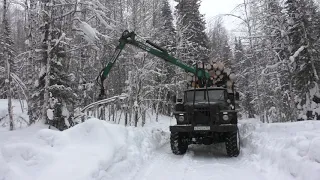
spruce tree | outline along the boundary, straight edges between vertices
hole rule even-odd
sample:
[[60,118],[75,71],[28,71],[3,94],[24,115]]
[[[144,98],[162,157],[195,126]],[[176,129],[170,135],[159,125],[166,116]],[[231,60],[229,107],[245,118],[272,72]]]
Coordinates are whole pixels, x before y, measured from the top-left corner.
[[264,31],[268,37],[267,39],[268,43],[267,45],[269,53],[266,55],[268,63],[279,64],[274,70],[278,73],[270,73],[272,76],[265,79],[270,83],[272,94],[267,94],[266,99],[271,99],[274,104],[270,103],[269,108],[273,108],[276,107],[276,117],[274,117],[273,121],[279,121],[283,122],[295,120],[296,116],[296,110],[295,105],[293,101],[294,97],[292,86],[292,74],[289,68],[289,59],[290,53],[288,49],[289,44],[288,37],[282,33],[287,32],[288,28],[288,22],[286,21],[285,14],[278,0],[266,0],[266,7],[264,11],[265,15],[264,22]]
[[[163,0],[162,2],[161,15],[161,19],[160,17],[161,22],[159,30],[160,40],[159,38],[160,44],[160,45],[166,49],[171,55],[175,55],[176,53],[176,31],[173,24],[173,19],[172,12],[170,8],[169,1],[167,0]],[[162,108],[164,112],[163,113],[168,115],[171,113],[173,106],[171,100],[177,90],[177,87],[173,85],[174,83],[174,78],[176,74],[177,69],[178,68],[168,63],[161,60],[163,65],[164,70],[167,70],[165,79],[163,83],[165,84],[166,88],[165,93],[164,93],[162,98],[165,99],[165,103],[162,103]]]
[[161,22],[159,30],[160,41],[160,45],[171,52],[173,52],[175,49],[176,42],[175,40],[176,32],[175,34],[175,29],[173,25],[173,19],[172,12],[170,8],[169,1],[167,0],[162,0],[161,16],[160,21]]
[[200,0],[176,0],[178,3],[176,7],[177,21],[177,27],[180,31],[178,35],[178,40],[180,44],[178,49],[180,55],[183,60],[194,62],[197,61],[208,62],[209,60],[208,53],[209,55],[209,43],[208,38],[205,32],[205,22],[203,16],[199,11],[200,4]]
[[256,46],[259,51],[257,54],[260,68],[263,73],[259,78],[261,83],[260,82],[261,105],[261,109],[263,112],[263,118],[266,122],[273,121],[277,121],[282,120],[282,117],[286,116],[282,107],[284,107],[283,104],[289,104],[288,101],[283,101],[289,98],[288,94],[281,90],[287,91],[283,87],[283,83],[291,83],[286,80],[288,82],[281,82],[282,76],[285,72],[286,68],[282,69],[285,67],[285,62],[284,51],[286,42],[281,33],[281,29],[284,33],[285,29],[284,16],[281,11],[282,9],[279,4],[278,0],[263,0],[261,2],[260,9],[257,16],[260,22],[257,25],[260,30],[261,35],[265,36],[264,38],[260,38]]
[[209,33],[210,56],[210,60],[215,61],[219,61],[224,62],[227,67],[230,67],[231,65],[231,60],[232,56],[231,49],[228,43],[229,39],[228,34],[227,36],[227,31],[223,25],[222,19],[217,19],[214,24],[212,28],[210,28]]
[[[293,79],[294,81],[294,88],[299,97],[299,101],[300,117],[308,114],[308,119],[312,119],[311,115],[313,110],[312,101],[316,95],[320,93],[317,87],[319,82],[319,78],[320,64],[318,60],[319,55],[318,48],[318,42],[320,34],[319,23],[320,18],[319,13],[317,10],[317,7],[312,0],[301,0],[297,1],[293,0],[288,0],[285,2],[287,15],[288,16],[287,21],[289,25],[289,30],[288,35],[290,39],[289,50],[291,56],[290,58],[294,75]],[[312,88],[312,92],[310,91]]]
[[43,2],[43,17],[42,19],[43,23],[40,29],[42,30],[41,34],[42,36],[41,49],[42,47],[41,55],[39,79],[35,84],[36,87],[32,97],[35,107],[39,107],[43,108],[33,109],[32,115],[36,120],[40,117],[43,122],[52,125],[61,130],[68,128],[71,124],[68,121],[73,108],[73,104],[76,98],[72,88],[71,80],[67,73],[68,67],[67,63],[69,58],[65,52],[68,46],[64,43],[62,43],[66,35],[63,31],[65,27],[61,25],[58,21],[55,21],[55,17],[58,16],[59,10],[60,7],[51,8],[47,2]]
[[[66,61],[67,57],[63,53],[59,53],[64,50],[61,44],[54,50],[55,56],[51,61],[50,83],[49,90],[50,98],[49,103],[50,101],[50,107],[54,112],[54,118],[55,123],[54,126],[61,130],[68,128],[72,125],[72,121],[68,121],[72,112],[73,106],[77,98],[77,95],[75,95],[71,87],[73,84],[72,77],[65,73],[67,72],[66,65]],[[58,38],[60,35],[58,32]]]

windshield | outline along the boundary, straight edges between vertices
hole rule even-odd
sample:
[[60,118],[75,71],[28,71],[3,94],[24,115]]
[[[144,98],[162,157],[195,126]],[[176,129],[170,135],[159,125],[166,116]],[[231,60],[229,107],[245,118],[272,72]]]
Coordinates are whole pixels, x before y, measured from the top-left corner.
[[[194,97],[196,102],[203,101],[208,101],[207,93],[204,89],[203,91],[190,91],[186,92],[186,101],[188,102],[193,101]],[[223,90],[209,90],[208,92],[209,100],[210,102],[219,100],[222,101],[224,100],[225,95],[225,91]]]

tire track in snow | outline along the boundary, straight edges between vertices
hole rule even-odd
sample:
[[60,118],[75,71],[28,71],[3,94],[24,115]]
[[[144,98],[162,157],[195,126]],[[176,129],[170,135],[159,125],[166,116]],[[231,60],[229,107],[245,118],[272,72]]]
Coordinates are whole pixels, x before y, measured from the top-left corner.
[[177,156],[171,153],[170,144],[168,143],[163,147],[154,152],[154,158],[151,159],[147,162],[145,164],[133,178],[128,178],[131,180],[147,180],[151,179],[156,180],[160,180],[167,179],[169,175],[170,177],[171,178],[177,180],[182,180],[186,179],[185,174],[189,171],[193,169],[192,167],[193,161],[193,152],[187,152],[185,155],[181,156]]
[[186,154],[182,156],[179,156],[172,154],[169,143],[162,148],[157,150],[154,154],[155,157],[146,162],[140,169],[133,178],[128,178],[131,180],[150,180],[148,179],[157,180],[191,180],[195,179],[208,180],[233,180],[236,178],[239,180],[272,180],[276,179],[289,180],[293,179],[278,171],[274,171],[269,167],[260,167],[264,165],[254,161],[250,154],[246,153],[248,151],[243,151],[239,157],[231,158],[224,155],[223,147],[218,145],[206,146],[190,146]]

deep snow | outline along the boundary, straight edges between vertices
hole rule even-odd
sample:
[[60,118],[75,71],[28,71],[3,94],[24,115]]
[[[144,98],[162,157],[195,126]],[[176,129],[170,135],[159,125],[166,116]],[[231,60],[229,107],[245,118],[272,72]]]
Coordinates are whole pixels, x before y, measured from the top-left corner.
[[[33,180],[40,179],[52,180],[75,179],[79,180],[98,179],[117,179],[116,177],[121,176],[121,172],[125,172],[129,173],[140,164],[146,160],[152,154],[153,150],[159,148],[169,140],[165,139],[169,136],[159,128],[154,127],[138,128],[127,128],[120,125],[111,124],[97,119],[91,119],[87,121],[63,132],[47,129],[42,129],[35,131],[33,135],[28,134],[31,130],[22,130],[15,132],[7,132],[7,139],[1,139],[0,166],[0,179],[4,179],[8,180],[13,179]],[[9,134],[20,134],[25,140],[16,142]],[[5,134],[0,135],[5,137]]]
[[102,180],[162,180],[203,179],[226,180],[230,179],[261,180],[320,180],[320,121],[305,121],[307,122],[263,124],[256,120],[242,120],[239,125],[241,134],[241,155],[236,158],[225,157],[224,145],[201,146],[191,145],[185,156],[176,156],[171,153],[169,142],[169,125],[174,123],[170,117],[161,116],[158,123],[150,123],[144,128],[125,127],[121,125],[113,124],[96,119],[91,119],[63,132],[48,129],[45,125],[37,124],[27,128],[11,132],[5,131],[0,131],[0,180],[68,180],[72,179],[81,180],[97,179]]
[[257,162],[257,166],[263,170],[267,167],[272,167],[277,169],[280,171],[290,175],[292,179],[305,180],[320,180],[320,121],[305,121],[290,123],[281,123],[265,124],[255,121],[251,122],[246,120],[241,126],[241,131],[243,147],[243,153],[250,155],[251,160]]

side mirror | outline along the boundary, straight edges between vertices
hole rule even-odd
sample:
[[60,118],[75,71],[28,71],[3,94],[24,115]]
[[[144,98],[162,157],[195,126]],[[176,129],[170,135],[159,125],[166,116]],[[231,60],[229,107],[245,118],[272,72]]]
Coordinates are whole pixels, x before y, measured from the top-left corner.
[[238,102],[240,99],[240,97],[239,92],[236,92],[235,94],[235,98]]

